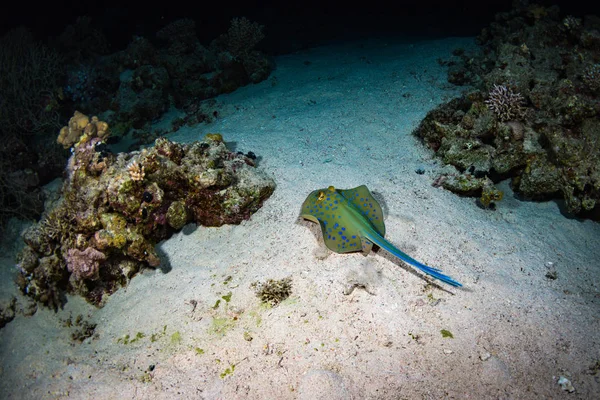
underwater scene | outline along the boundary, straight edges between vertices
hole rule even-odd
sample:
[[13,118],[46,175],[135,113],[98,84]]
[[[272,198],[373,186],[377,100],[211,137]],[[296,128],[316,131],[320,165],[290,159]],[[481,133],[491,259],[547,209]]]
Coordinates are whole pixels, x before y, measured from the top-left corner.
[[422,2],[410,0],[380,4],[245,2],[187,6],[172,4],[142,7],[118,2],[75,4],[16,5],[22,12],[1,17],[0,57],[0,399],[594,399],[600,392],[600,5],[561,1]]

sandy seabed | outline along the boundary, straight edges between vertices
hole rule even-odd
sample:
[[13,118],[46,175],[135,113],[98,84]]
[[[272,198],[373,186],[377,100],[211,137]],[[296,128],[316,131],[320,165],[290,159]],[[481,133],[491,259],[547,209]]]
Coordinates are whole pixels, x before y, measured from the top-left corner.
[[[207,228],[190,225],[158,246],[164,265],[136,276],[129,285],[111,296],[104,308],[96,309],[73,297],[58,314],[42,308],[31,318],[19,315],[0,332],[0,397],[6,399],[406,399],[429,398],[591,399],[600,394],[600,224],[564,218],[555,202],[537,203],[516,200],[507,182],[499,185],[506,195],[494,211],[479,209],[472,198],[462,198],[430,184],[445,169],[411,133],[429,110],[459,94],[459,88],[446,83],[446,71],[436,60],[449,57],[453,49],[474,47],[470,37],[438,40],[366,41],[331,45],[276,58],[276,69],[268,80],[218,98],[222,111],[215,123],[182,129],[168,138],[184,142],[199,140],[208,132],[220,132],[231,150],[257,153],[259,167],[271,174],[278,186],[274,194],[252,218],[237,226]],[[301,204],[311,190],[327,187],[352,188],[366,183],[384,209],[387,238],[406,253],[462,282],[463,288],[429,284],[423,276],[382,250],[367,255],[326,252],[318,225],[298,218]],[[250,284],[287,277],[292,279],[293,295],[274,308],[262,306]],[[13,244],[6,244],[1,266],[2,296],[15,294]],[[70,339],[77,326],[66,328],[63,320],[79,315],[97,325],[94,336],[79,344]],[[360,282],[366,287],[344,294],[350,282]],[[557,279],[548,279],[547,272],[555,272]]]

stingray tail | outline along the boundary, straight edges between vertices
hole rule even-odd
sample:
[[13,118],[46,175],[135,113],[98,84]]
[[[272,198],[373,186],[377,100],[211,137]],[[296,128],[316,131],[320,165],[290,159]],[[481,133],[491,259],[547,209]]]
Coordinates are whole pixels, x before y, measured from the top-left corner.
[[461,287],[462,284],[448,276],[443,274],[440,270],[426,265],[419,262],[397,248],[381,236],[377,234],[368,235],[368,239],[375,244],[407,263],[427,274],[441,281],[456,287]]

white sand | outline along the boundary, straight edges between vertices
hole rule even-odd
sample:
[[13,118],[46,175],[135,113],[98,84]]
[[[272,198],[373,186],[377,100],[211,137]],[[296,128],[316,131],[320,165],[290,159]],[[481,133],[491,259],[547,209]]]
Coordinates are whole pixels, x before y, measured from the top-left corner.
[[[456,95],[457,89],[446,83],[445,70],[435,59],[448,57],[452,49],[472,45],[466,38],[436,41],[393,42],[362,42],[321,48],[275,59],[278,67],[267,81],[218,98],[223,107],[222,117],[210,125],[183,129],[169,138],[186,142],[202,138],[206,132],[220,132],[234,150],[252,151],[261,157],[259,165],[275,178],[278,188],[262,209],[242,225],[207,228],[190,226],[159,246],[171,271],[146,271],[111,297],[104,309],[95,309],[74,297],[57,314],[42,308],[32,317],[18,316],[0,332],[0,397],[10,399],[237,399],[560,398],[568,395],[557,381],[563,375],[576,389],[568,398],[591,398],[600,392],[600,374],[592,375],[589,369],[600,360],[600,224],[562,217],[555,203],[522,202],[514,199],[507,183],[500,186],[507,193],[495,212],[477,208],[474,199],[462,198],[430,184],[442,167],[411,133],[430,109]],[[383,251],[370,254],[325,254],[318,225],[297,219],[301,203],[311,190],[330,186],[349,188],[366,183],[381,203],[386,217],[387,238],[405,252],[462,282],[465,288],[430,287],[422,276]],[[288,276],[293,280],[293,296],[275,308],[262,308],[249,284]],[[97,323],[96,336],[78,345],[69,338],[73,328],[64,328],[59,319],[80,314]],[[9,257],[2,263],[4,293],[17,292],[7,277],[15,272]],[[342,294],[349,280],[359,277],[374,294],[358,288],[349,295]],[[145,337],[125,345],[118,339],[141,332]],[[552,262],[559,278],[547,279],[547,262]],[[217,300],[231,291],[231,300],[213,308]],[[450,331],[455,338],[443,338],[442,329]],[[423,176],[413,172],[420,166],[427,171]],[[194,312],[190,300],[198,301]]]

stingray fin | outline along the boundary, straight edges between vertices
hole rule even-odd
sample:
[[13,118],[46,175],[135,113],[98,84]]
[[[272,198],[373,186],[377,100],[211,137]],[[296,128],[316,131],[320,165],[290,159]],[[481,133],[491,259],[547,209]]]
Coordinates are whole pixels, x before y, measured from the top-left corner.
[[365,184],[352,189],[342,190],[337,190],[350,204],[360,211],[361,214],[366,217],[366,219],[370,221],[378,234],[385,238],[385,224],[381,207],[369,190]]

